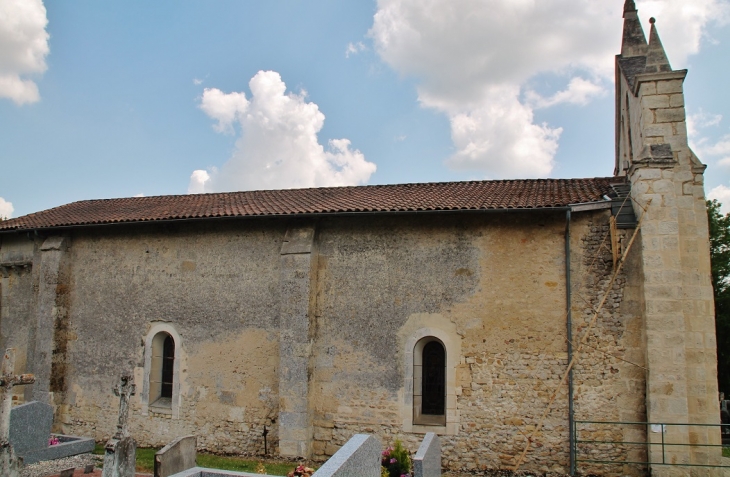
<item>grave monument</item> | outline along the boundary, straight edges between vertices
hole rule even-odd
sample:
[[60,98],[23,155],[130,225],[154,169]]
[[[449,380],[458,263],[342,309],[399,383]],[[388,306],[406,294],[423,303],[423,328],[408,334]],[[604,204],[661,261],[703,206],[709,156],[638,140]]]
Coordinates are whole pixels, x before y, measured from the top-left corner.
[[136,443],[133,438],[129,435],[128,426],[129,398],[135,394],[136,389],[133,376],[131,373],[122,375],[119,384],[114,387],[114,394],[120,397],[119,415],[116,434],[107,442],[105,449],[104,465],[102,477],[134,477],[135,472],[136,454]]
[[34,376],[30,374],[14,375],[15,361],[15,349],[9,348],[5,353],[2,365],[2,376],[0,376],[0,387],[2,390],[2,405],[0,408],[0,475],[4,477],[17,477],[19,464],[10,441],[10,418],[12,403],[12,387],[19,385],[27,385],[35,382]]

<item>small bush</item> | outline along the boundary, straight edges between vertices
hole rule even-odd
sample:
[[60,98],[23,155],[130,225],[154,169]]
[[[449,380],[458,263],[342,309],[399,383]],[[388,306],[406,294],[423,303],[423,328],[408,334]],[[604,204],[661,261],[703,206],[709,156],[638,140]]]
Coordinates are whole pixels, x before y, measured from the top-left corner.
[[382,468],[381,473],[382,477],[394,477],[411,476],[411,461],[410,454],[407,449],[404,448],[400,440],[396,440],[393,446],[388,448],[382,452],[381,464]]

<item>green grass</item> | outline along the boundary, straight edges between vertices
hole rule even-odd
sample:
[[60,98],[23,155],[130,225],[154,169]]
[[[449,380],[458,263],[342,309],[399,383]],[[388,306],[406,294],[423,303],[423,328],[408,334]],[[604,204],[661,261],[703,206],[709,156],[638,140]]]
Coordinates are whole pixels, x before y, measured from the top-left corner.
[[730,457],[730,447],[724,447],[722,451],[722,455],[725,457]]
[[[196,461],[197,465],[203,467],[216,469],[249,472],[255,473],[258,470],[259,460],[252,460],[240,458],[198,453]],[[136,455],[136,465],[137,471],[150,473],[154,471],[154,459],[155,453],[160,449],[154,448],[138,448]],[[293,470],[296,465],[289,462],[263,462],[267,475],[284,476],[289,472]],[[105,455],[105,445],[97,443],[93,452],[95,455]]]
[[[209,454],[199,454],[197,456],[197,465],[202,467],[226,470],[249,472],[256,473],[258,465],[260,461],[256,460],[249,460],[241,458],[220,456]],[[285,462],[263,462],[267,474],[271,475],[284,476],[289,472],[293,470],[296,464]]]

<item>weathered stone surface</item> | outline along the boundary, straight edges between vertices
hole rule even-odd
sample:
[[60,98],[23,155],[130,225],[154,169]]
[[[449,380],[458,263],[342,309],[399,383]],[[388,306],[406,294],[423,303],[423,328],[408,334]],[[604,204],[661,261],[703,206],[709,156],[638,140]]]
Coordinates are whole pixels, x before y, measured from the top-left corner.
[[434,433],[427,433],[424,438],[413,460],[414,473],[415,477],[441,477],[441,449],[439,436]]
[[16,453],[22,457],[27,453],[44,449],[48,446],[53,420],[53,407],[47,404],[35,401],[12,408],[10,415],[10,441],[14,448]]
[[130,437],[124,437],[120,439],[112,439],[107,443],[106,448],[102,477],[134,477],[136,465],[136,449],[137,445],[134,439]]
[[347,443],[313,474],[313,477],[379,477],[381,474],[381,466],[380,462],[381,452],[381,445],[377,438],[370,435],[358,434],[349,439]]
[[195,436],[185,436],[176,439],[172,442],[156,453],[154,464],[154,477],[168,477],[172,475],[195,467],[197,440]]

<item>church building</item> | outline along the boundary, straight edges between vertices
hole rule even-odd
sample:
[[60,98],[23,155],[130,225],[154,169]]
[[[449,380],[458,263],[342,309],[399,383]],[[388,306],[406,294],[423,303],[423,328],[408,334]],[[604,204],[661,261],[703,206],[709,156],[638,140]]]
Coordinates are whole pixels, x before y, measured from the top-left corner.
[[137,390],[130,403],[130,431],[140,446],[162,446],[183,435],[195,434],[201,451],[262,455],[265,443],[273,455],[325,460],[356,433],[375,434],[385,445],[399,438],[414,452],[426,431],[440,434],[445,469],[507,469],[519,464],[522,470],[641,475],[650,461],[653,475],[672,475],[678,468],[668,464],[718,465],[720,447],[661,446],[665,443],[720,445],[720,428],[698,424],[719,424],[715,325],[702,164],[688,146],[683,84],[688,71],[671,68],[653,20],[647,41],[632,0],[625,1],[622,51],[616,58],[616,140],[614,169],[606,163],[606,178],[503,180],[257,191],[81,201],[0,222],[0,347],[17,349],[16,371],[35,374],[35,385],[16,388],[15,402],[44,401],[55,406],[55,430],[105,441],[115,430],[119,400],[111,391],[123,373],[133,373]]

